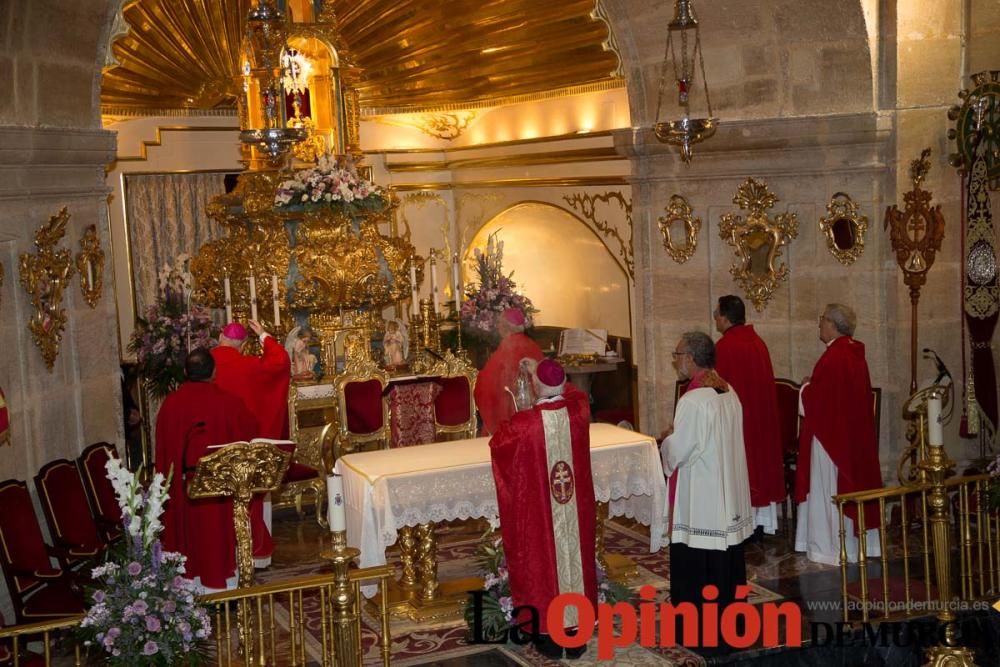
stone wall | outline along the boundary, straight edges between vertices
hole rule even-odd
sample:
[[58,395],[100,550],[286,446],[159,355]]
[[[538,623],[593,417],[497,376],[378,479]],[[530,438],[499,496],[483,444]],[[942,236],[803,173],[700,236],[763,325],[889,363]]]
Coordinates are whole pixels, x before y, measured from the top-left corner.
[[[66,3],[48,0],[16,0],[0,3],[0,80],[8,87],[0,97],[0,263],[3,267],[3,285],[0,294],[0,380],[11,410],[11,446],[0,448],[0,479],[31,479],[43,464],[58,457],[75,457],[87,443],[103,440],[122,443],[118,347],[104,170],[114,156],[114,135],[100,129],[97,96],[101,37],[107,31],[108,0],[76,0]],[[54,369],[48,371],[26,325],[33,314],[29,298],[19,283],[18,264],[20,253],[33,252],[34,232],[65,205],[71,215],[62,245],[76,257],[84,228],[96,224],[106,256],[103,297],[93,310],[82,299],[78,275],[65,289],[63,302],[68,320]],[[5,590],[0,593],[0,612],[12,621]]]

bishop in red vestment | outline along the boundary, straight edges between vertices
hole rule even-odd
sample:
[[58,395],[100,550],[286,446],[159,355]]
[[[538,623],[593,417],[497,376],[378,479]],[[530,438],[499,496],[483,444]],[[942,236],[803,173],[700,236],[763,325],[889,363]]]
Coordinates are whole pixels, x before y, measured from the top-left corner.
[[168,500],[164,508],[162,541],[166,550],[179,552],[187,556],[186,575],[192,579],[200,579],[201,585],[210,589],[226,589],[227,579],[235,576],[235,532],[232,516],[232,500],[227,498],[192,500],[186,495],[186,479],[193,471],[208,446],[252,439],[257,430],[256,421],[239,398],[223,390],[211,381],[215,365],[211,354],[206,349],[196,349],[189,354],[185,363],[186,382],[165,398],[157,416],[155,470],[165,475],[172,471]]
[[778,527],[777,504],[785,501],[784,463],[780,437],[779,415],[773,368],[767,346],[751,325],[745,323],[745,304],[738,296],[728,295],[718,298],[718,306],[714,313],[716,328],[723,336],[716,343],[716,371],[735,391],[742,405],[744,441],[755,527],[760,525],[765,533],[774,534]]
[[[857,318],[851,308],[838,304],[829,304],[819,322],[820,339],[828,346],[814,367],[812,376],[804,379],[800,395],[802,415],[795,498],[799,504],[796,550],[805,551],[811,560],[836,565],[840,559],[838,511],[831,499],[832,495],[882,488],[882,483],[873,406],[873,397],[864,344],[852,338]],[[865,505],[865,528],[870,530],[866,545],[867,556],[880,554],[876,528],[879,524],[878,505],[873,502]],[[857,558],[857,507],[849,503],[845,508],[848,560]]]
[[[262,341],[263,356],[243,355],[240,350],[247,336],[246,328],[237,323],[231,323],[224,328],[218,346],[211,350],[216,364],[215,382],[223,389],[239,397],[257,419],[258,431],[253,437],[284,440],[288,438],[288,391],[291,374],[290,360],[286,349],[271,337],[256,320],[250,320],[250,326]],[[255,499],[251,505],[251,524],[255,559],[267,561],[273,553],[273,541],[264,520],[262,499]]]
[[525,320],[524,312],[511,308],[506,310],[497,320],[497,327],[502,338],[501,342],[477,377],[474,393],[475,400],[483,425],[483,433],[487,435],[495,433],[501,424],[512,417],[516,410],[511,393],[507,389],[513,392],[520,369],[520,361],[526,358],[538,361],[545,357],[538,345],[524,334]]
[[[517,413],[500,425],[490,442],[503,542],[514,606],[528,605],[538,610],[541,636],[536,646],[549,657],[561,657],[563,649],[548,638],[547,610],[554,597],[564,593],[584,593],[594,605],[597,600],[595,543],[596,505],[591,469],[589,433],[589,406],[585,394],[565,384],[565,373],[559,364],[550,359],[537,364],[533,377],[536,395],[540,397],[534,408]],[[578,627],[577,608],[569,607],[563,619],[565,629]],[[580,657],[582,648],[565,650],[571,657]],[[518,621],[525,622],[528,615],[522,614]]]

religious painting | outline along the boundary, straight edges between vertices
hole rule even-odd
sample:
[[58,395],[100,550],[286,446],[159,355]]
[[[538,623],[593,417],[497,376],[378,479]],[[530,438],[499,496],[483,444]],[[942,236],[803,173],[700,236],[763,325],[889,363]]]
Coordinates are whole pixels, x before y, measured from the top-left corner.
[[797,236],[798,222],[796,214],[787,212],[771,218],[768,212],[778,200],[765,183],[748,178],[738,189],[732,202],[748,213],[745,219],[740,215],[732,213],[721,215],[719,229],[721,238],[729,243],[736,250],[737,262],[731,266],[730,271],[758,312],[764,309],[778,287],[788,276],[788,264],[778,262],[782,252],[781,248]]
[[63,291],[73,272],[72,258],[68,249],[55,247],[63,238],[70,215],[64,207],[59,213],[51,217],[48,223],[39,229],[35,235],[36,254],[24,253],[20,255],[20,281],[30,298],[34,312],[29,323],[29,328],[49,370],[53,369],[66,319],[62,304]]

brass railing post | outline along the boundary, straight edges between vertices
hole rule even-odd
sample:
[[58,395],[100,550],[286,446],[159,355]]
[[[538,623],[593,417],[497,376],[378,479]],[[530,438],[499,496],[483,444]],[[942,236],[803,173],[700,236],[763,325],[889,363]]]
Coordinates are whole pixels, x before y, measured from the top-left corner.
[[[948,667],[971,666],[975,664],[972,652],[965,647],[958,645],[955,633],[955,614],[952,608],[950,561],[950,505],[945,486],[945,477],[954,464],[948,458],[941,443],[928,442],[927,459],[921,461],[919,467],[927,474],[927,480],[931,487],[926,506],[930,509],[930,520],[933,543],[936,580],[940,605],[937,617],[944,630],[940,643],[928,650],[927,667]],[[934,389],[927,396],[932,400],[940,400],[943,389]]]
[[360,634],[360,617],[355,593],[356,587],[349,577],[349,566],[360,554],[360,550],[347,545],[346,531],[333,531],[332,536],[332,549],[323,553],[323,558],[331,562],[333,567],[333,583],[330,593],[330,602],[332,609],[333,662],[340,667],[360,667],[362,660],[362,648]]

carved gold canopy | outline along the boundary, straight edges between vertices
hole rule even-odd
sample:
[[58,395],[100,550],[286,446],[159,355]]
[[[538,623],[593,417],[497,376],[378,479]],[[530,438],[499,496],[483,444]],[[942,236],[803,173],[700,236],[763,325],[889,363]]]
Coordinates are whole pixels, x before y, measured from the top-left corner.
[[[563,0],[544,4],[527,0],[450,0],[441,3],[422,0],[334,0],[326,3],[309,0],[287,0],[284,13],[313,20],[317,6],[336,15],[344,42],[365,75],[358,89],[362,107],[369,112],[440,110],[446,106],[535,94],[564,88],[622,81],[611,75],[619,66],[609,31],[594,0]],[[106,108],[211,108],[235,106],[240,41],[244,19],[255,0],[121,0],[122,11],[102,85],[102,105]]]
[[739,188],[732,202],[748,213],[745,218],[738,214],[731,213],[721,216],[719,227],[720,236],[735,248],[738,261],[732,265],[730,271],[759,312],[764,309],[778,287],[788,276],[788,264],[777,262],[781,255],[781,248],[798,235],[798,221],[795,213],[784,213],[771,218],[768,212],[778,200],[765,183],[748,178]]

